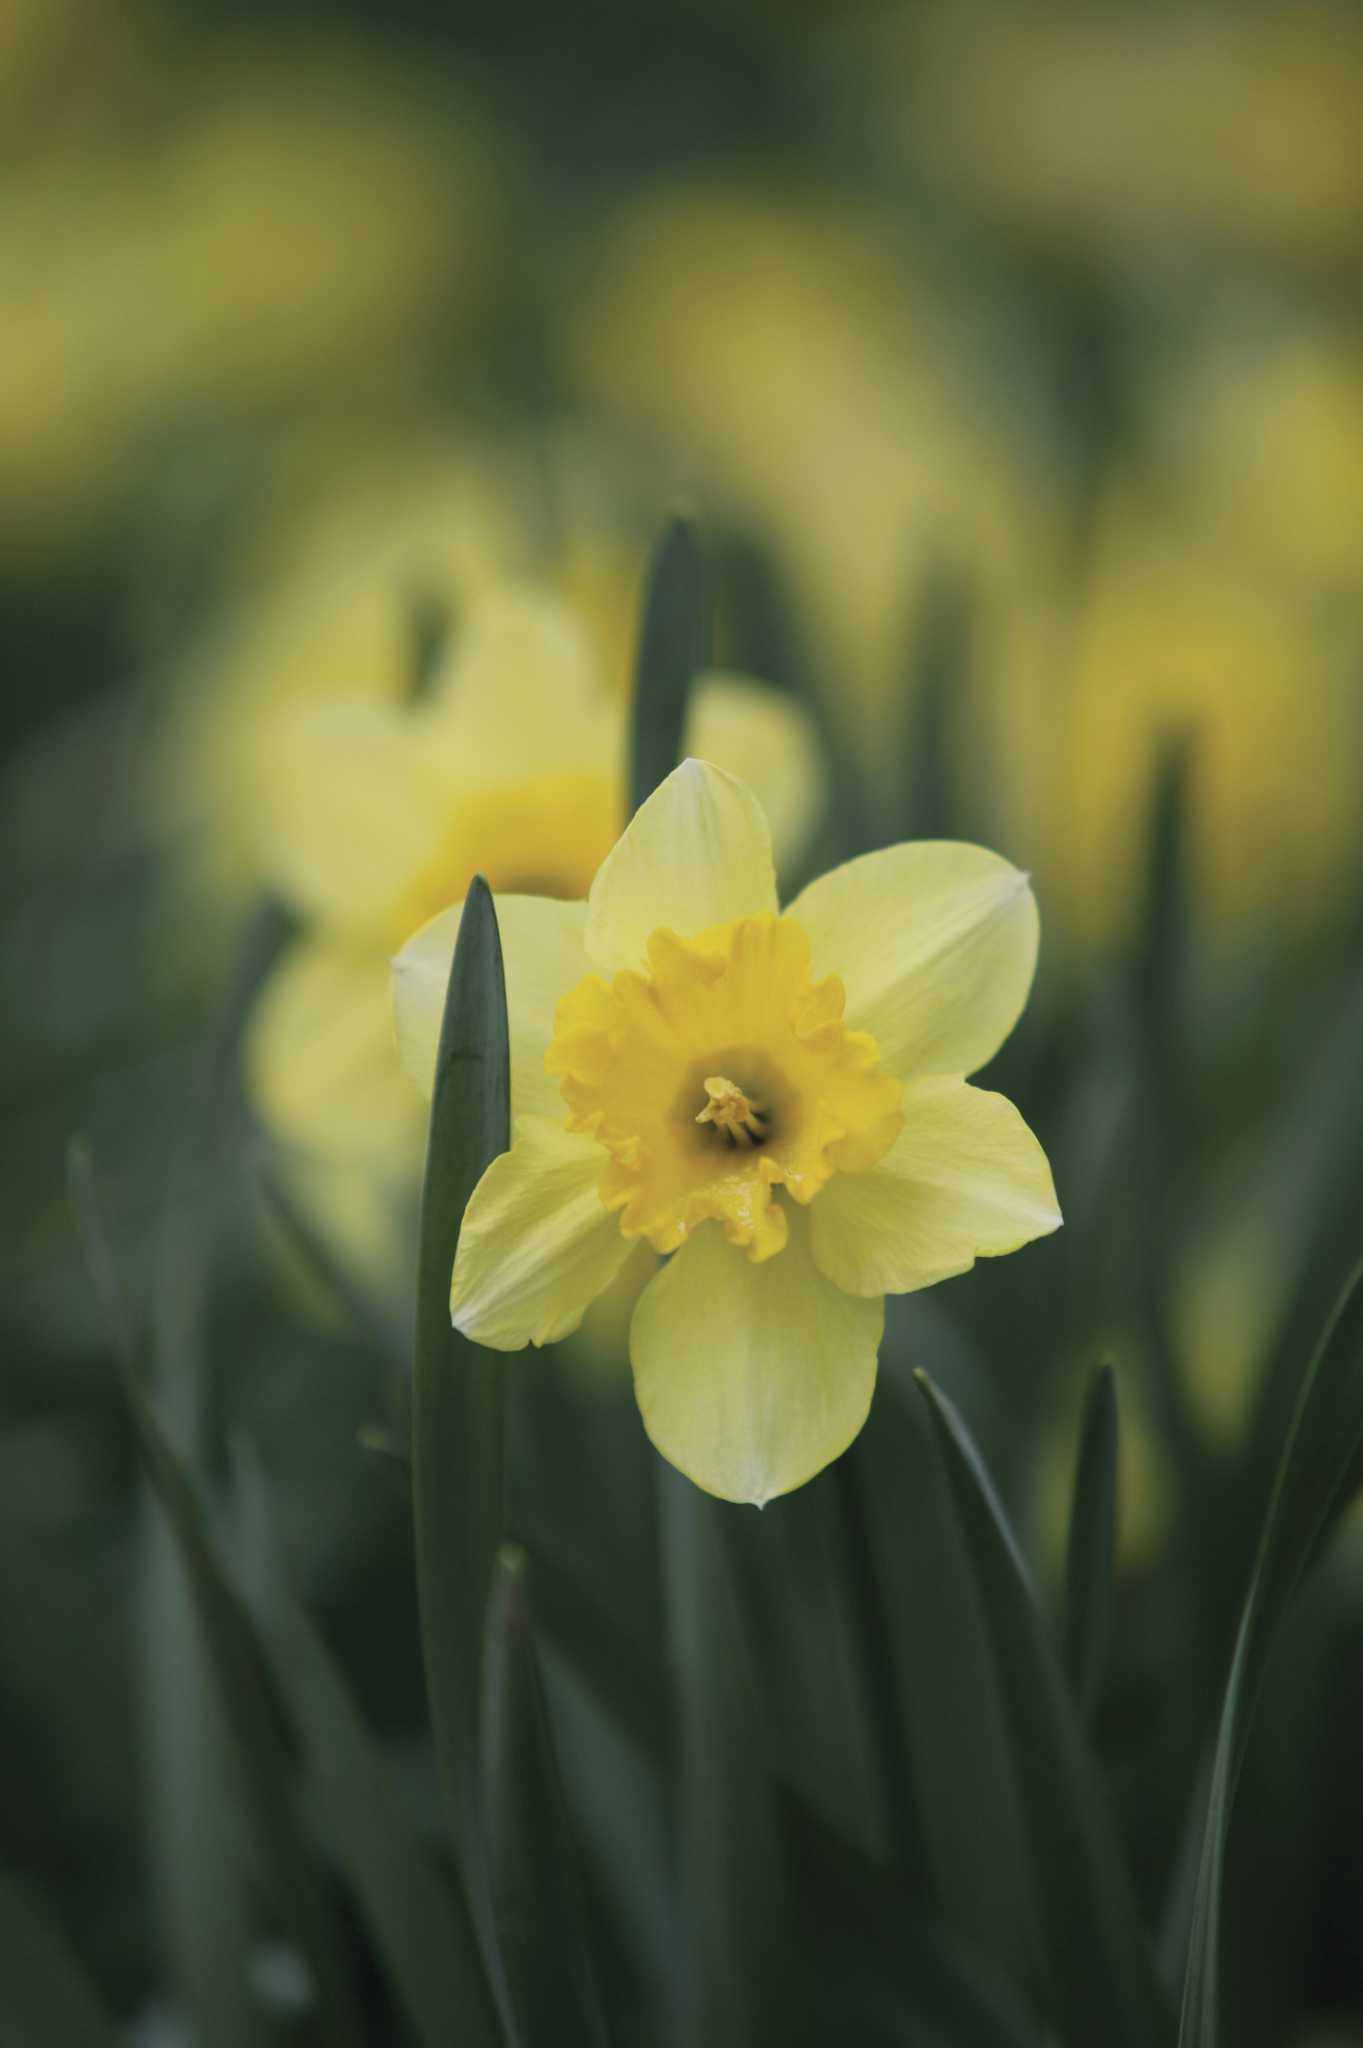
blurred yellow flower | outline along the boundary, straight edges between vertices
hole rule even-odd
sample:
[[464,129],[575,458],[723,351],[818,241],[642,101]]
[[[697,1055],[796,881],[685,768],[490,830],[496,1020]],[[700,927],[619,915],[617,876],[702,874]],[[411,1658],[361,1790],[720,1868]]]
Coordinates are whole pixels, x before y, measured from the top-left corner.
[[1359,842],[1355,769],[1363,719],[1354,640],[1274,587],[1199,544],[1167,517],[1154,517],[1126,490],[1114,490],[1095,527],[1088,572],[1071,607],[1044,606],[1009,648],[1000,713],[1013,841],[1046,878],[1048,892],[1080,931],[1094,937],[1121,927],[1137,902],[1153,769],[1161,742],[1186,734],[1194,746],[1193,852],[1198,883],[1215,924],[1228,931],[1265,918],[1299,926],[1327,913],[1347,884]]
[[[624,696],[605,687],[591,642],[568,609],[528,588],[497,587],[476,598],[458,628],[446,671],[418,702],[345,696],[296,701],[267,722],[260,758],[270,773],[261,793],[262,852],[276,887],[307,918],[307,928],[264,989],[249,1038],[248,1067],[254,1100],[311,1201],[380,1285],[395,1285],[419,1153],[419,1116],[394,1054],[387,962],[406,936],[445,906],[461,901],[474,871],[482,871],[497,889],[566,899],[584,897],[623,820]],[[797,845],[813,819],[820,781],[813,732],[791,700],[741,677],[711,673],[698,682],[690,737],[725,759],[754,763],[787,849]]]
[[1182,517],[1195,522],[1210,543],[1256,576],[1268,575],[1305,603],[1342,598],[1358,619],[1363,588],[1363,335],[1299,324],[1262,323],[1258,329],[1243,317],[1232,332],[1219,323],[1175,364],[1162,363],[1149,402],[1151,435],[1163,485]]
[[908,623],[927,579],[943,567],[964,569],[977,602],[1033,573],[1034,553],[1052,533],[1041,481],[1022,483],[1004,420],[968,369],[961,314],[916,269],[900,225],[810,192],[714,183],[664,192],[639,202],[604,229],[570,336],[578,378],[601,408],[662,441],[653,461],[769,544],[787,580],[813,663],[840,724],[860,750],[863,771],[877,790],[900,773]]
[[1151,246],[1164,238],[1222,236],[1233,246],[1257,246],[1292,264],[1352,256],[1363,215],[1363,160],[1358,149],[1360,37],[1357,19],[1338,7],[1186,8],[1051,7],[934,6],[853,22],[849,42],[859,81],[864,129],[913,172],[970,195],[1018,233],[1080,249],[1098,263],[1148,261]]
[[[515,204],[515,138],[499,135],[494,178],[487,126],[456,79],[335,40],[212,35],[160,40],[148,29],[98,75],[110,95],[100,120],[80,117],[8,172],[0,235],[0,548],[27,560],[80,543],[115,513],[154,455],[157,475],[182,448],[216,460],[224,444],[301,408],[351,419],[366,408],[391,411],[418,389],[445,391],[452,351],[483,330],[495,309],[498,272],[488,259],[500,210]],[[64,28],[87,68],[90,34],[110,35],[107,19]],[[28,62],[23,41],[10,53],[0,29],[0,112],[5,110],[5,61]]]
[[[808,1480],[851,1442],[870,1407],[886,1294],[925,1286],[1056,1229],[1060,1220],[1046,1157],[1012,1104],[965,1081],[996,1051],[1022,1010],[1035,968],[1038,914],[1025,876],[983,848],[942,842],[901,845],[861,857],[813,882],[779,915],[769,829],[752,791],[708,763],[686,761],[641,808],[599,870],[584,904],[511,895],[499,901],[512,1051],[513,1146],[484,1173],[464,1218],[452,1280],[452,1318],[475,1340],[507,1350],[568,1335],[642,1240],[672,1258],[646,1285],[631,1319],[630,1352],[644,1425],[659,1451],[707,1492],[757,1505]],[[410,941],[394,964],[400,1034],[410,1070],[429,1087],[459,911],[449,910]]]

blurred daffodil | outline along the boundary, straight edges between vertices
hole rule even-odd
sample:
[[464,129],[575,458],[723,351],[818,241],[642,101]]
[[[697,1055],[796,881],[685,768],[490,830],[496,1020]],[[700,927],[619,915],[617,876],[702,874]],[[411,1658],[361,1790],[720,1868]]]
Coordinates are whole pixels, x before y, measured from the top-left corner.
[[[583,898],[623,819],[624,699],[604,685],[591,641],[567,608],[531,589],[499,586],[475,600],[437,685],[415,702],[360,696],[298,700],[268,723],[270,774],[262,813],[265,860],[277,889],[306,917],[307,929],[268,983],[257,1009],[247,1052],[254,1099],[310,1202],[381,1287],[405,1272],[402,1248],[420,1153],[420,1118],[394,1052],[388,961],[405,938],[437,912],[462,899],[472,874],[481,870],[499,890],[563,899]],[[742,677],[710,674],[698,684],[690,738],[727,761],[756,763],[785,848],[798,844],[814,816],[819,784],[813,733],[791,700]]]
[[1008,762],[1014,833],[1064,912],[1091,938],[1119,928],[1138,902],[1152,774],[1161,741],[1187,735],[1194,757],[1193,855],[1198,890],[1218,931],[1228,936],[1264,920],[1301,926],[1326,914],[1348,884],[1358,844],[1354,767],[1363,719],[1356,683],[1358,648],[1352,629],[1309,611],[1263,577],[1255,578],[1140,502],[1131,489],[1114,487],[1095,524],[1088,574],[1075,605],[1038,608],[1032,633],[1011,643],[1000,698],[1000,743]]
[[[687,760],[642,807],[600,868],[584,903],[513,894],[499,899],[512,1053],[513,1146],[484,1173],[464,1218],[452,1280],[452,1318],[473,1339],[505,1351],[565,1337],[641,1242],[670,1260],[645,1286],[632,1317],[629,1346],[644,1425],[661,1453],[708,1492],[758,1504],[798,1486],[840,1454],[862,1426],[871,1399],[887,1294],[923,1287],[1054,1230],[1061,1221],[1046,1157],[1011,1102],[966,1083],[1011,1031],[1028,994],[1037,955],[1037,909],[1025,876],[984,848],[946,842],[900,845],[853,860],[812,883],[780,914],[768,825],[750,789],[708,763]],[[412,1073],[429,1086],[459,911],[448,910],[412,939],[395,962],[400,1041]]]
[[655,460],[726,507],[770,547],[798,606],[816,675],[839,678],[829,709],[857,746],[870,791],[880,791],[902,767],[906,637],[910,609],[928,579],[944,568],[964,571],[977,609],[1004,602],[1016,582],[1032,583],[1050,532],[1049,495],[1041,476],[1030,473],[1004,411],[971,374],[971,350],[961,346],[968,315],[915,260],[901,229],[865,206],[830,202],[824,193],[714,181],[646,196],[605,226],[570,335],[575,371],[593,401],[661,444]]

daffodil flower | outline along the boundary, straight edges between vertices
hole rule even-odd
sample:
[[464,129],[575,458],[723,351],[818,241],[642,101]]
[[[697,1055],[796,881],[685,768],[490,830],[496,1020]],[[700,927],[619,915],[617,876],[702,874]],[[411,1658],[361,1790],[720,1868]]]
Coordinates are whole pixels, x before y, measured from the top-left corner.
[[[461,901],[473,873],[483,871],[496,890],[580,899],[614,843],[624,818],[625,699],[606,686],[594,645],[571,609],[535,589],[503,584],[482,593],[461,621],[452,658],[429,695],[416,704],[341,695],[287,706],[270,727],[271,774],[261,842],[275,888],[304,914],[308,930],[273,973],[253,1016],[247,1059],[253,1097],[308,1205],[377,1289],[395,1292],[408,1276],[409,1219],[419,1172],[421,1133],[417,1107],[394,1050],[389,964],[399,945],[434,913]],[[812,726],[790,698],[739,675],[706,673],[696,689],[691,741],[723,762],[759,759],[781,841],[792,847],[804,837],[816,811],[820,779]]]
[[[712,764],[687,760],[641,808],[603,863],[584,903],[510,895],[497,900],[506,972],[514,1141],[479,1180],[463,1221],[452,1278],[452,1320],[475,1341],[504,1351],[565,1337],[641,1241],[668,1258],[639,1296],[630,1328],[631,1360],[643,1423],[659,1451],[707,1492],[757,1505],[802,1484],[843,1451],[864,1423],[872,1395],[886,1294],[924,1287],[1051,1231],[1061,1222],[1046,1156],[1011,1103],[966,1081],[996,1051],[1021,1012],[1034,972],[1039,922],[1026,876],[975,845],[925,841],[867,854],[822,876],[779,912],[767,820],[749,788]],[[459,912],[429,922],[394,963],[400,1043],[412,1073],[429,1088]]]

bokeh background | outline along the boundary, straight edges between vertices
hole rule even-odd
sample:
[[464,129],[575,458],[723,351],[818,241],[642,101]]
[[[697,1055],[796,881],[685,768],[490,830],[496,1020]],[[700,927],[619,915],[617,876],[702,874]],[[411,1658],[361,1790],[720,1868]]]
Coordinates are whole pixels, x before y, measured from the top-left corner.
[[[5,888],[0,893],[0,1862],[139,2043],[295,2038],[301,1993],[251,1881],[182,1595],[151,1518],[65,1200],[66,1142],[84,1132],[100,1165],[118,1263],[179,1445],[226,1499],[230,1445],[247,1436],[268,1473],[286,1563],[420,1814],[432,1804],[401,1451],[422,1118],[383,1021],[402,907],[347,913],[348,827],[402,809],[400,750],[328,750],[334,706],[409,733],[463,661],[504,755],[517,744],[518,647],[472,661],[498,605],[572,637],[601,705],[599,781],[618,787],[639,587],[664,516],[690,510],[711,571],[715,671],[760,691],[724,741],[783,810],[787,878],[904,835],[977,837],[1033,872],[1044,938],[1034,1004],[996,1070],[1052,1157],[1068,1227],[1056,1240],[893,1307],[885,1373],[929,1366],[977,1428],[1047,1586],[1055,1586],[1077,1415],[1094,1361],[1116,1360],[1124,1422],[1118,1604],[1095,1738],[1151,1919],[1169,1893],[1272,1468],[1305,1356],[1363,1240],[1363,18],[1345,4],[1178,8],[681,4],[382,9],[7,0],[0,23],[0,650]],[[1348,1529],[1277,1666],[1236,1823],[1227,1993],[1238,2043],[1363,2042],[1363,1551]],[[516,1360],[522,1525],[644,1640],[658,1627],[643,1442],[623,1360],[624,1299],[557,1355]],[[625,2039],[651,2040],[677,1930],[633,1872],[658,1849],[645,1795],[568,1687],[560,1707]],[[778,1742],[810,1778],[837,1781],[837,1725],[792,1707],[784,1623],[761,1650]]]

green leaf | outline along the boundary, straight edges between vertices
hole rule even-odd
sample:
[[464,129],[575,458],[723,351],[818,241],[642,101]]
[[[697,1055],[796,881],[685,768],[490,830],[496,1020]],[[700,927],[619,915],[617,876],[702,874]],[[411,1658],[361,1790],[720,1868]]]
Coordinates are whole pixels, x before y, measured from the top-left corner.
[[[261,1899],[239,1819],[240,1791],[232,1738],[197,1614],[195,1594],[182,1567],[178,1537],[160,1507],[149,1478],[141,1485],[138,1602],[146,1763],[147,1848],[159,1948],[195,2034],[205,2048],[250,2048],[269,2034],[268,2019],[250,1983],[250,1958],[261,1937]],[[202,1332],[212,1214],[187,1199],[170,1205],[163,1226],[150,1336],[159,1420],[187,1470],[193,1472],[201,1438],[206,1380]]]
[[95,1996],[67,1945],[33,1912],[16,1883],[0,1871],[0,2002],[5,2048],[118,2048],[120,2036],[102,2015]]
[[144,1469],[174,1537],[241,1772],[242,1783],[278,1914],[309,1964],[328,2039],[357,2046],[362,2041],[344,1954],[311,1852],[294,1816],[284,1735],[254,1630],[224,1568],[188,1471],[162,1428],[140,1379],[129,1320],[99,1215],[91,1162],[85,1147],[73,1143],[70,1158],[71,1199],[89,1268],[113,1343],[122,1393]]
[[944,1918],[1011,1979],[1024,1985],[1035,1982],[1037,1941],[1024,1840],[1005,1714],[996,1683],[989,1632],[927,1416],[917,1395],[899,1384],[891,1361],[884,1361],[872,1413],[857,1447],[866,1471],[865,1508],[887,1618],[879,1647],[890,1667],[928,1889]]
[[766,1764],[766,1739],[750,1654],[728,1572],[717,1518],[744,1512],[709,1498],[669,1467],[658,1472],[665,1596],[678,1713],[681,1889],[686,1943],[686,1989],[681,2038],[703,2048],[744,2048],[758,2040],[785,2040],[798,2033],[797,1950],[791,1938],[786,1866],[779,1817]]
[[1105,2048],[1154,2048],[1172,2032],[1126,1869],[1068,1690],[997,1505],[981,1482],[982,1462],[958,1414],[943,1394],[921,1373],[918,1377],[952,1491],[963,1539],[990,1631],[996,1680],[1006,1719],[1018,1802],[1022,1814],[1052,2017],[1065,2037],[1076,2042],[1102,2041]]
[[521,2039],[602,2047],[609,2041],[577,1853],[564,1803],[537,1667],[528,1555],[520,1545],[504,1544],[498,1554],[487,1614],[482,1727],[483,1782],[494,1910],[509,1994]]
[[450,1323],[451,1270],[465,1207],[486,1166],[509,1146],[510,1075],[504,968],[492,896],[484,879],[476,876],[468,891],[450,975],[437,1057],[421,1215],[412,1404],[412,1465],[417,1585],[424,1661],[435,1748],[468,1897],[494,1991],[501,1994],[481,1804],[478,1747],[484,1619],[494,1562],[503,1534],[502,1453],[505,1362],[464,1338]]
[[374,1743],[322,1636],[286,1585],[273,1534],[265,1478],[253,1446],[240,1441],[232,1447],[241,1509],[251,1526],[249,1549],[263,1560],[263,1569],[248,1575],[244,1590],[274,1674],[299,1736],[303,1765],[327,1822],[332,1846],[417,2038],[429,2048],[442,2048],[456,2038],[468,2048],[497,2043],[501,2037],[467,1905],[436,1868],[403,1809],[401,1793],[384,1758]]
[[897,2048],[906,2041],[916,2048],[1045,2048],[1048,2038],[1025,1998],[959,1930],[923,1908],[921,1901],[807,1816],[793,1815],[805,1922],[820,1958],[808,2039],[856,2041],[858,2048]]
[[1101,1675],[1108,1625],[1114,1552],[1118,1455],[1118,1411],[1115,1378],[1111,1366],[1104,1364],[1096,1373],[1086,1402],[1078,1450],[1068,1539],[1064,1663],[1079,1708],[1085,1715],[1091,1710]]
[[1299,1585],[1333,1531],[1357,1483],[1356,1463],[1363,1440],[1363,1269],[1353,1275],[1305,1377],[1279,1469],[1241,1617],[1223,1704],[1215,1751],[1184,1984],[1180,2048],[1219,2048],[1220,1923],[1226,1847],[1232,1806],[1255,1707],[1275,1635]]
[[[916,605],[908,657],[906,741],[895,835],[905,839],[958,837],[962,835],[960,765],[964,758],[965,698],[970,676],[975,607],[963,577],[940,564],[925,579]],[[970,758],[978,760],[978,747]]]
[[706,658],[707,630],[702,563],[694,529],[688,519],[677,515],[669,522],[656,545],[647,570],[635,667],[630,769],[631,808],[637,809],[681,759],[690,687]]

